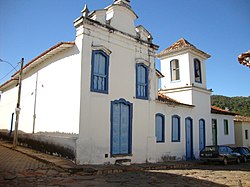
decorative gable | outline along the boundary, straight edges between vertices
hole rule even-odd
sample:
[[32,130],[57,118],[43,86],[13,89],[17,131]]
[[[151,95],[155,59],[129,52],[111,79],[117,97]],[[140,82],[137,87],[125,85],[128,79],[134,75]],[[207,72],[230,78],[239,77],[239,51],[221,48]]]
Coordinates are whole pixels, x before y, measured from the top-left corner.
[[115,3],[105,8],[107,10],[106,15],[106,21],[114,28],[123,32],[131,35],[136,36],[136,34],[134,22],[138,17],[135,13],[131,8],[128,1],[115,1]]
[[149,31],[148,31],[141,25],[140,25],[136,27],[137,36],[142,40],[144,40],[144,41],[152,43],[153,38]]
[[107,23],[106,22],[106,17],[105,19],[106,15],[106,10],[102,9],[103,10],[96,10],[90,13],[89,18],[93,20],[97,21],[103,24]]

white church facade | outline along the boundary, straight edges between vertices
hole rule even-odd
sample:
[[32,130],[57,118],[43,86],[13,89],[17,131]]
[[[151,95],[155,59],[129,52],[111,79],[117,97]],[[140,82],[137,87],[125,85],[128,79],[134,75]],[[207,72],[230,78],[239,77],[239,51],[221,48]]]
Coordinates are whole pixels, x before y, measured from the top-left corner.
[[[89,13],[87,6],[82,11],[82,16],[73,22],[76,29],[76,39],[72,42],[62,42],[49,49],[25,65],[23,69],[23,76],[19,130],[29,133],[48,132],[66,133],[70,138],[75,138],[75,155],[77,164],[93,164],[114,163],[119,159],[129,159],[133,163],[156,162],[169,158],[189,160],[199,158],[199,152],[205,145],[220,144],[234,144],[234,114],[218,108],[211,107],[210,100],[211,90],[207,89],[205,60],[210,56],[182,38],[168,48],[157,54],[158,46],[152,43],[154,37],[142,26],[135,26],[134,22],[138,17],[132,9],[128,0],[115,0],[113,4],[101,10],[97,10]],[[0,129],[10,129],[11,116],[15,111],[16,104],[18,72],[13,75],[11,80],[0,86],[1,95],[0,102]],[[155,58],[160,58],[161,72],[156,70]],[[161,78],[161,85],[157,84]]]

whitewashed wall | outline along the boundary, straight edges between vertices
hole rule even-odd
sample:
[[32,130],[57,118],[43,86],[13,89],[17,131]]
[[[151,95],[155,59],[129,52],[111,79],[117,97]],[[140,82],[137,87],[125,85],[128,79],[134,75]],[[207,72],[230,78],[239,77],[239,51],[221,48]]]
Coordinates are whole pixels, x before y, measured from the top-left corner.
[[[248,122],[243,122],[242,125],[242,131],[243,137],[242,135],[243,141],[243,146],[250,147],[250,123]],[[245,130],[248,130],[248,139],[245,138]]]
[[[250,147],[250,122],[235,122],[235,126],[234,124],[235,130],[235,144],[238,146],[243,146]],[[245,134],[245,130],[248,130],[248,139],[246,139]]]
[[[15,113],[15,110],[17,101],[17,97],[18,91],[16,87],[13,87],[13,88],[1,94],[0,107],[0,129],[9,129],[10,131],[11,125],[11,121],[12,113]],[[15,115],[14,117],[13,126],[14,126],[15,119]]]
[[[35,98],[36,77],[38,72],[37,96],[36,117],[35,132],[43,131],[52,132],[57,132],[79,133],[79,114],[80,106],[79,102],[80,98],[80,57],[78,48],[75,46],[48,59],[34,69],[31,70],[23,76],[21,99],[21,105],[20,120],[18,129],[28,133],[32,133],[33,127],[34,102]],[[0,106],[0,129],[10,129],[10,121],[11,113],[15,111],[17,94],[17,87],[11,88],[13,89],[3,91]]]
[[[189,86],[191,82],[190,78],[190,74],[189,67],[190,66],[189,62],[189,58],[188,53],[184,53],[186,54],[177,54],[173,56],[173,55],[163,59],[161,59],[161,71],[162,73],[165,77],[162,79],[161,84],[162,85],[161,88],[164,89],[178,88],[179,87]],[[180,80],[172,81],[171,80],[171,74],[170,61],[175,59],[179,60],[179,64]]]
[[[217,121],[217,144],[220,145],[233,145],[235,144],[235,140],[234,123],[234,116],[227,115],[215,114],[211,114],[211,119],[216,119]],[[228,120],[228,135],[225,135],[224,132],[224,119]],[[212,130],[212,125],[211,128]]]

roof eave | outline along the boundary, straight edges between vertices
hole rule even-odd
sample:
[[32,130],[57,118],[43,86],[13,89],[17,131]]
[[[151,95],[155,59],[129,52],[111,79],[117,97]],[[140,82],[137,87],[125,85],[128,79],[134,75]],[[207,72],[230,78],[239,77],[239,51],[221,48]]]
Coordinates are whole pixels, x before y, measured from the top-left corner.
[[[28,72],[30,68],[37,65],[41,62],[45,60],[51,56],[56,54],[61,51],[62,51],[67,48],[71,47],[75,45],[75,44],[74,40],[73,42],[61,42],[50,48],[36,57],[25,65],[23,68],[23,73],[24,73]],[[21,71],[19,70],[13,74],[11,79],[6,82],[0,86],[0,89],[1,91],[5,89],[10,86],[14,83],[14,80],[18,80],[18,73]]]
[[228,115],[233,116],[237,115],[237,113],[231,112],[217,107],[213,106],[211,106],[211,113],[215,114]]
[[203,51],[196,48],[192,46],[186,46],[181,48],[180,48],[167,51],[163,50],[163,51],[157,54],[156,55],[157,58],[161,58],[166,56],[169,55],[175,54],[175,53],[184,51],[189,50],[187,49],[193,50],[206,58],[206,59],[211,57],[212,56],[204,52]]
[[165,77],[157,68],[156,71],[157,76],[161,78]]

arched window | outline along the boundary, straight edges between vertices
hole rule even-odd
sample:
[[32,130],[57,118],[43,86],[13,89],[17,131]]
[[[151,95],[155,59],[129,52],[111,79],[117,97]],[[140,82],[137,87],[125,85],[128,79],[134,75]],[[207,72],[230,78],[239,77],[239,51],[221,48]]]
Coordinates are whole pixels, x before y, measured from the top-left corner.
[[194,70],[195,78],[195,82],[200,83],[202,83],[201,66],[201,65],[200,61],[196,58],[194,60]]
[[91,91],[95,92],[106,93],[107,95],[108,91],[108,81],[109,61],[109,57],[106,53],[101,50],[95,50],[92,52],[92,56],[91,73]]
[[180,142],[180,117],[178,115],[174,115],[173,117],[172,115],[172,142]]
[[136,98],[143,99],[148,99],[148,67],[146,65],[142,64],[137,64],[136,67]]
[[159,144],[159,142],[164,142],[165,140],[165,135],[164,137],[165,131],[165,116],[162,114],[158,114],[160,113],[156,114],[155,119],[155,132],[156,140]]
[[175,59],[173,61],[172,59],[170,63],[171,73],[171,81],[181,80],[180,79],[179,64],[179,60]]

